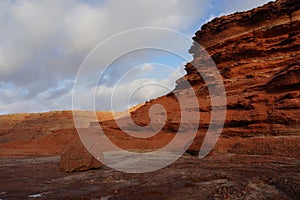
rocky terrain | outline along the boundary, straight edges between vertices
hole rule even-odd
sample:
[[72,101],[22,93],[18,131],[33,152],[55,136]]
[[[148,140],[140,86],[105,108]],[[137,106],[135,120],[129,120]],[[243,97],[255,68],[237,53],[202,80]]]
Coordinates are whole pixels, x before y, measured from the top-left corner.
[[298,159],[274,156],[254,156],[227,154],[217,154],[202,159],[189,155],[184,155],[173,164],[161,170],[149,173],[137,174],[122,173],[104,166],[98,170],[92,170],[81,172],[67,173],[59,170],[59,156],[18,159],[10,159],[12,158],[1,159],[0,170],[0,179],[5,181],[0,181],[0,199],[70,199],[103,200],[107,199],[112,200],[139,200],[143,199],[148,200],[155,199],[153,200],[171,199],[180,200],[185,199],[189,200],[198,199],[202,200],[231,199],[259,199],[266,200],[299,199],[300,192],[299,161]]
[[[189,129],[197,126],[197,134],[186,154],[173,164],[158,171],[142,174],[129,174],[118,172],[103,165],[90,155],[80,142],[75,128],[71,111],[66,111],[37,114],[0,115],[0,181],[0,199],[28,199],[32,198],[51,199],[258,199],[300,199],[300,176],[299,172],[300,160],[300,39],[300,4],[298,0],[278,0],[249,11],[217,18],[206,24],[195,35],[194,40],[204,47],[219,69],[225,86],[227,102],[225,123],[216,145],[208,157],[200,159],[197,156],[207,132],[212,114],[212,104],[209,89],[213,84],[205,82],[203,75],[209,76],[209,68],[202,66],[207,57],[195,43],[189,51],[194,56],[194,60],[186,64],[187,75],[178,80],[175,90],[166,95],[148,102],[131,110],[131,117],[138,125],[147,126],[152,120],[154,126],[140,134],[147,135],[156,125],[155,119],[165,116],[167,122],[157,135],[145,139],[130,137],[120,129],[119,124],[124,125],[125,129],[136,131],[129,124],[130,119],[125,113],[119,113],[117,119],[113,121],[111,112],[98,112],[97,117],[106,135],[119,147],[135,152],[156,150],[168,144],[175,136],[181,124],[181,107],[176,97],[180,96],[184,102],[189,102],[193,91],[197,96],[199,106],[187,109],[191,116],[198,116],[183,125],[185,132],[180,134],[184,138]],[[167,113],[154,112],[151,120],[148,114],[151,107],[156,104],[163,105]],[[89,112],[82,112],[82,120],[90,123]],[[96,131],[95,122],[85,129],[89,132]],[[99,168],[99,170],[85,170]],[[188,83],[193,87],[188,88]],[[215,122],[218,126],[220,121]],[[83,171],[71,173],[66,172]]]

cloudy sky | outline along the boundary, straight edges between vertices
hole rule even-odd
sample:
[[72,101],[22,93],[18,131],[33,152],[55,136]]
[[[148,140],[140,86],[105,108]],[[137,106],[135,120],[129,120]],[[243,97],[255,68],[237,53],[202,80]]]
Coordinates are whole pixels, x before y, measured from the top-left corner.
[[[145,27],[157,27],[173,29],[191,37],[200,28],[202,24],[217,16],[250,9],[268,2],[267,0],[143,0],[0,0],[0,114],[7,113],[30,112],[40,112],[52,110],[66,110],[72,108],[72,93],[76,75],[85,58],[94,47],[111,36],[130,29]],[[96,91],[96,109],[101,110],[110,110],[112,91],[118,109],[125,109],[123,104],[118,104],[129,99],[123,95],[130,93],[130,105],[162,95],[174,87],[175,80],[184,74],[183,65],[185,61],[175,56],[171,56],[163,52],[148,50],[133,53],[117,60],[105,72],[97,85],[85,85],[86,93]],[[112,47],[101,51],[98,57],[104,58],[114,55],[114,49],[126,46],[133,40],[122,39],[116,44],[112,41]],[[103,59],[99,59],[95,70],[104,70]],[[86,94],[82,94],[83,101],[87,101]]]

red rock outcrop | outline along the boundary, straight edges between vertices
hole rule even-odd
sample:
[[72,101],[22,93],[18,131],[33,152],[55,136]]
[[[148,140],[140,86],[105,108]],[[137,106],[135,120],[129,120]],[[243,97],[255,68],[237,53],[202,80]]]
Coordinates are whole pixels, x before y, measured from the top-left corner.
[[[193,39],[205,49],[214,61],[222,75],[227,97],[227,114],[222,134],[214,151],[223,152],[258,154],[270,154],[300,157],[300,73],[300,2],[296,0],[278,0],[247,12],[237,13],[227,16],[217,18],[206,24],[198,31]],[[188,151],[192,153],[198,153],[207,128],[210,122],[211,112],[211,105],[207,85],[199,74],[202,68],[196,64],[203,60],[203,55],[198,47],[194,44],[189,51],[193,54],[194,60],[186,65],[187,75],[177,81],[178,85],[172,93],[149,102],[143,107],[132,113],[132,118],[139,124],[144,125],[150,122],[150,118],[145,116],[151,106],[155,104],[164,104],[168,115],[166,128],[171,132],[177,131],[180,121],[180,111],[174,93],[181,94],[188,99],[188,91],[185,80],[189,81],[197,95],[200,107],[193,110],[198,112],[201,117],[198,136],[191,146]]]
[[72,139],[74,140],[69,141],[64,148],[61,155],[60,165],[62,170],[68,172],[81,171],[85,171],[91,169],[95,169],[99,168],[104,165],[103,164],[91,155],[85,147],[78,136],[77,136]]

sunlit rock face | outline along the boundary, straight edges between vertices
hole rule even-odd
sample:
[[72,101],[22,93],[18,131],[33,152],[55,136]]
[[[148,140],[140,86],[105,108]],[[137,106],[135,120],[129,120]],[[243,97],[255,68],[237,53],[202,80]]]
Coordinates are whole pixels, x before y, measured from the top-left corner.
[[[227,113],[223,131],[214,150],[218,152],[225,152],[255,154],[270,154],[294,156],[299,157],[300,141],[300,117],[299,112],[300,102],[300,3],[296,0],[279,0],[249,11],[217,18],[206,24],[195,35],[194,40],[204,48],[215,62],[222,76],[226,91],[227,99]],[[149,102],[143,107],[133,112],[132,116],[138,124],[146,124],[150,122],[147,112],[152,105],[157,104],[164,105],[168,115],[164,131],[176,132],[180,123],[180,108],[174,94],[179,94],[189,99],[189,88],[185,80],[190,83],[197,95],[199,102],[199,108],[192,109],[191,113],[198,112],[201,117],[199,124],[198,136],[189,149],[189,153],[198,153],[210,121],[211,113],[211,103],[207,85],[198,72],[204,69],[196,63],[201,63],[204,58],[200,48],[195,45],[189,50],[194,56],[194,60],[186,65],[187,75],[177,81],[177,87],[172,93]]]

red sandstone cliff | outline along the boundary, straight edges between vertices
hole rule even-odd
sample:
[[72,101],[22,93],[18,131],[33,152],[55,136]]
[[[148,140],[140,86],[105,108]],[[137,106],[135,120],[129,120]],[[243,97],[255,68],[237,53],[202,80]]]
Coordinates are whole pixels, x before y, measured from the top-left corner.
[[[204,47],[216,64],[223,78],[227,97],[227,113],[223,131],[214,151],[253,154],[269,154],[284,155],[300,157],[300,26],[300,2],[296,0],[278,0],[247,12],[239,13],[217,18],[206,24],[198,31],[193,39]],[[136,110],[132,116],[138,124],[147,124],[150,120],[144,117],[150,107],[155,103],[165,105],[168,115],[168,124],[164,127],[169,131],[176,131],[180,121],[180,109],[173,93],[188,95],[184,80],[188,80],[191,84],[198,97],[200,108],[193,109],[200,113],[201,118],[198,137],[189,149],[190,153],[197,153],[200,146],[210,120],[210,99],[206,84],[198,73],[202,68],[193,64],[204,58],[195,44],[189,51],[194,55],[194,60],[186,65],[187,75],[177,81],[178,85],[173,92],[166,96],[153,100],[140,109]]]

